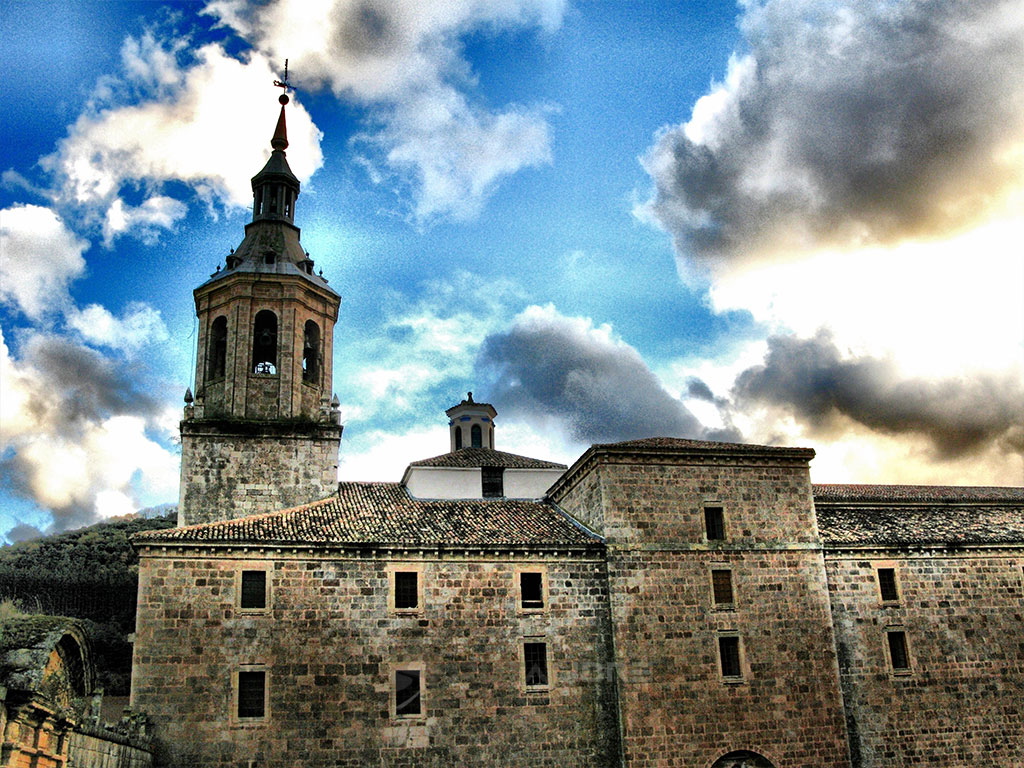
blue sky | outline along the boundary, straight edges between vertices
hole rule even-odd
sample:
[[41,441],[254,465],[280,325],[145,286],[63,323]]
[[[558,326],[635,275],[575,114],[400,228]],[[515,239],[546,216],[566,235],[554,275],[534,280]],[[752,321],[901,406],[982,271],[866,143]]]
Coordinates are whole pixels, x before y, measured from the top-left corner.
[[1024,16],[1015,2],[834,4],[816,0],[729,3],[512,0],[503,3],[306,1],[104,2],[5,4],[3,162],[0,190],[0,324],[4,344],[0,385],[0,533],[13,540],[177,499],[177,420],[194,363],[192,292],[242,239],[251,177],[266,158],[278,104],[272,82],[290,58],[289,161],[304,184],[296,209],[304,246],[344,298],[335,335],[335,381],[345,424],[340,473],[343,479],[398,479],[406,463],[448,449],[443,411],[470,390],[498,408],[498,448],[570,462],[589,444],[657,434],[815,447],[816,482],[1024,484],[1024,268]]

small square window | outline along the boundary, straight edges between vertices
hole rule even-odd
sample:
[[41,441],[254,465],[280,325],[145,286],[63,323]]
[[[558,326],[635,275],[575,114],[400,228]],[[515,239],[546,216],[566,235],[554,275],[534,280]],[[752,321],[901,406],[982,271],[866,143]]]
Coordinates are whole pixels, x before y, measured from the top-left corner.
[[724,522],[724,511],[722,506],[705,506],[704,511],[706,537],[708,541],[720,541],[725,539]]
[[713,597],[715,605],[720,606],[731,606],[734,602],[732,579],[732,574],[731,570],[725,569],[712,569],[712,577]]
[[894,603],[899,601],[899,593],[897,587],[895,568],[877,568],[877,574],[881,598],[883,602],[887,602]]
[[891,666],[894,673],[910,673],[910,666],[905,631],[899,630],[890,630],[886,632]]
[[523,644],[524,676],[526,688],[536,688],[547,687],[549,683],[547,659],[547,642],[527,642]]
[[238,688],[237,711],[238,717],[248,719],[261,718],[265,717],[266,671],[238,671]]
[[504,469],[500,467],[481,467],[482,487],[482,496],[486,498],[500,498],[504,496],[503,483],[503,473]]
[[422,714],[421,692],[421,671],[413,669],[395,670],[395,716],[400,717],[418,716]]
[[418,587],[418,573],[414,571],[395,571],[394,576],[394,606],[396,610],[413,610],[419,607]]
[[267,605],[266,595],[267,573],[263,570],[243,570],[241,574],[241,590],[239,607],[243,609],[265,609]]
[[521,608],[525,610],[538,610],[544,608],[543,574],[540,572],[532,572],[522,571],[520,576]]
[[729,678],[738,679],[742,677],[739,637],[734,635],[724,635],[718,637],[719,652],[721,673],[724,678]]

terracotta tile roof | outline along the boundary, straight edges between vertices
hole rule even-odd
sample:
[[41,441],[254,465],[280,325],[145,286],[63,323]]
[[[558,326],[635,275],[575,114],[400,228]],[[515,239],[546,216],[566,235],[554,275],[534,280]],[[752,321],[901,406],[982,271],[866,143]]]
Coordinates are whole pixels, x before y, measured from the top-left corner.
[[464,448],[459,450],[419,461],[412,462],[409,466],[470,468],[477,467],[497,467],[521,469],[566,469],[566,465],[550,461],[535,459],[510,453],[483,448]]
[[399,483],[342,482],[337,495],[299,507],[231,520],[135,534],[131,539],[138,545],[182,542],[326,545],[367,544],[403,546],[436,545],[476,547],[507,546],[600,546],[600,539],[585,531],[554,505],[539,502],[516,500],[424,500],[412,498]]
[[652,437],[614,443],[600,444],[595,444],[592,449],[651,450],[696,450],[714,452],[742,452],[746,453],[785,452],[799,451],[813,453],[810,449],[710,441],[667,437]]
[[1024,543],[1024,488],[960,487],[938,486],[814,485],[814,495],[818,522],[824,544],[828,549],[847,546],[990,545]]
[[938,501],[954,503],[989,502],[1013,502],[1024,503],[1024,487],[975,487],[953,486],[889,485],[829,484],[813,484],[814,500],[819,503],[848,502],[896,501],[913,502]]

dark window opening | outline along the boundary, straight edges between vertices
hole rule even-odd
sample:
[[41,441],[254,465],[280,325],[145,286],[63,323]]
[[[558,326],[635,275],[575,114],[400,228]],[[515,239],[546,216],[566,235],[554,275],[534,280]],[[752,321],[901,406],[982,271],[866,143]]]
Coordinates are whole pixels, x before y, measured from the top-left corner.
[[397,670],[395,674],[395,711],[397,716],[421,715],[420,680],[420,672],[416,670]]
[[273,185],[270,189],[270,196],[268,213],[273,214],[277,214],[279,211],[279,188]]
[[395,583],[395,599],[394,604],[396,609],[414,609],[418,607],[418,576],[417,572],[404,572],[396,571],[394,575]]
[[320,375],[320,331],[318,326],[314,321],[310,320],[305,323],[303,353],[303,381],[309,383],[317,383]]
[[291,218],[292,214],[292,195],[290,191],[285,191],[284,196],[285,200],[284,213],[286,217]]
[[739,638],[735,636],[723,636],[718,638],[721,669],[723,677],[741,677],[741,671],[739,645]]
[[212,380],[223,378],[225,374],[227,338],[227,319],[223,316],[218,316],[211,325],[208,358],[208,378]]
[[266,609],[266,572],[262,570],[243,570],[241,576],[241,584],[240,609]]
[[264,195],[262,187],[256,191],[254,203],[254,217],[258,217],[262,214],[263,200]]
[[707,541],[717,541],[725,539],[724,526],[724,512],[722,507],[718,506],[711,506],[704,509],[706,535]]
[[896,602],[900,599],[896,585],[895,568],[879,568],[877,572],[881,597],[884,602]]
[[462,449],[463,445],[463,439],[461,426],[455,426],[455,449],[458,450]]
[[275,314],[268,310],[262,310],[255,315],[253,342],[253,372],[259,374],[276,374],[277,352],[277,319]]
[[910,669],[906,643],[905,631],[888,631],[887,636],[892,667],[893,671],[907,671]]
[[265,716],[265,671],[239,671],[238,676],[238,718],[259,718]]
[[524,660],[525,682],[527,687],[548,686],[548,676],[546,643],[541,642],[524,643]]
[[482,447],[482,431],[480,425],[473,425],[471,428],[471,447],[478,448]]
[[543,580],[542,573],[538,572],[520,572],[520,585],[522,608],[527,609],[538,609],[544,607],[543,592]]
[[731,605],[734,601],[733,595],[732,574],[730,570],[724,569],[712,569],[712,579],[714,603],[717,605]]
[[481,467],[482,485],[482,496],[486,498],[499,498],[504,496],[503,485],[503,468],[499,467]]

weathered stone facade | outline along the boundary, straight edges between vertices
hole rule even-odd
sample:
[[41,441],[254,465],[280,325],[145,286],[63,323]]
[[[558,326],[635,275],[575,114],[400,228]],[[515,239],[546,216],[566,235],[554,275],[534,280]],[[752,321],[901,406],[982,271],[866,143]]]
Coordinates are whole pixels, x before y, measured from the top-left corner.
[[[151,715],[163,749],[164,765],[263,766],[608,766],[615,765],[615,725],[604,563],[584,552],[529,556],[522,552],[317,552],[288,549],[237,550],[190,547],[176,550],[142,549],[133,702]],[[233,673],[252,665],[266,670],[268,691],[267,717],[257,723],[241,723],[233,716]],[[405,719],[394,714],[390,679],[394,666],[422,664],[424,716]],[[550,690],[528,691],[523,688],[520,649],[525,638],[547,638],[552,682]],[[389,610],[389,568],[415,568],[422,577],[422,609],[407,614]],[[270,601],[266,612],[244,613],[237,608],[238,572],[245,568],[268,568]],[[541,612],[525,613],[517,608],[516,573],[523,566],[545,570],[550,604]]]
[[[610,603],[618,670],[625,766],[706,766],[730,751],[748,750],[769,758],[775,765],[846,766],[848,758],[822,551],[815,523],[807,464],[811,451],[732,446],[667,450],[642,440],[640,445],[594,446],[553,489],[554,499],[606,537]],[[739,638],[740,675],[724,676],[719,659],[719,637]],[[724,539],[707,540],[704,511],[708,504],[724,512]],[[713,597],[712,570],[730,573],[732,600],[717,605]]]
[[329,495],[337,485],[337,465],[341,426],[329,423],[277,422],[254,422],[209,419],[182,422],[182,485],[178,513],[178,525],[187,525],[207,522],[299,505]]

